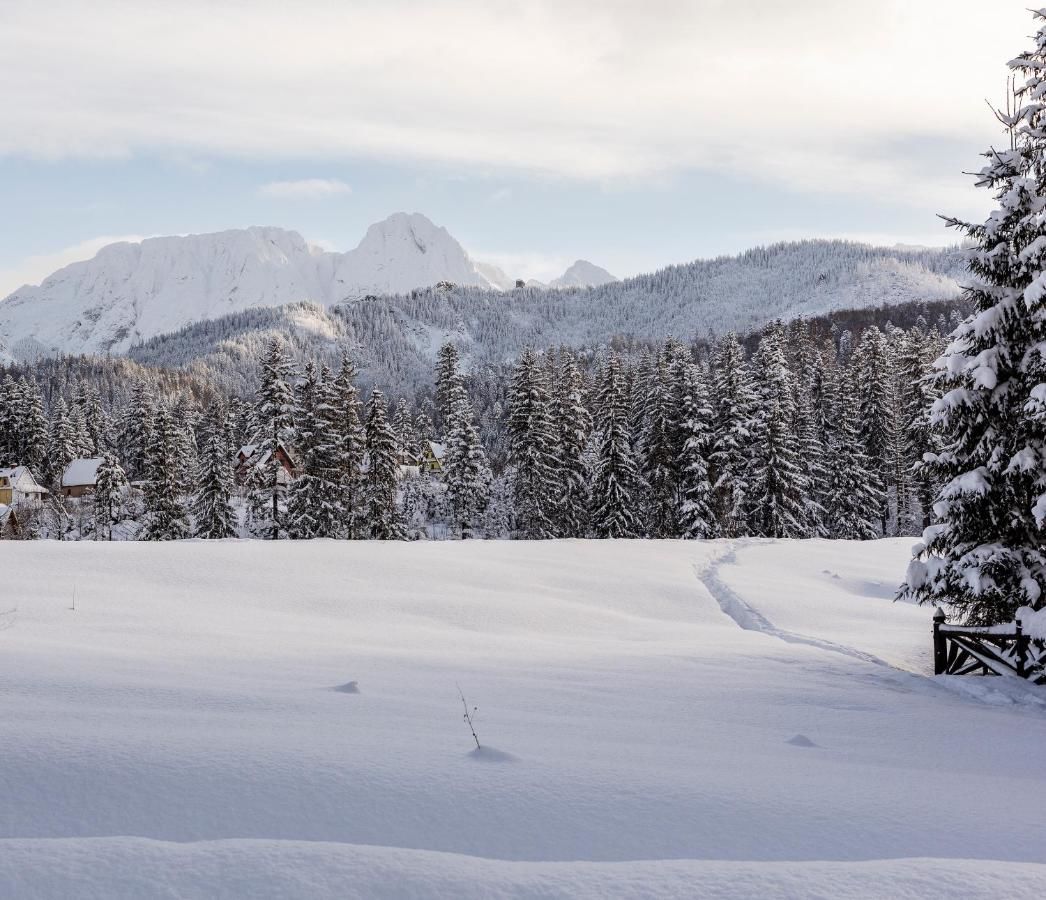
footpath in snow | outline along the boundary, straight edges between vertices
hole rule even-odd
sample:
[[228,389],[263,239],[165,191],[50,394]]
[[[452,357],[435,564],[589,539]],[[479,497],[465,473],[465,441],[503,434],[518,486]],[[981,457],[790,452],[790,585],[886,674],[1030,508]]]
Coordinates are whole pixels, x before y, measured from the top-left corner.
[[[905,540],[855,544],[832,542],[584,542],[352,543],[0,544],[6,579],[0,611],[0,898],[547,896],[905,897],[1026,895],[1046,882],[1046,777],[1042,773],[1046,712],[1042,689],[984,680],[930,679],[930,611],[891,601],[911,545]],[[458,684],[478,711],[479,755],[462,718]]]

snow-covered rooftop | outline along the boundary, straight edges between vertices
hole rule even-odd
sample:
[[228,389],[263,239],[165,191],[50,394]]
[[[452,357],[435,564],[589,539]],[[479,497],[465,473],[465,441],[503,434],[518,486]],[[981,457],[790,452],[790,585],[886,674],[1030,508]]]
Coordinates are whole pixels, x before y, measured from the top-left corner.
[[97,472],[104,459],[99,457],[74,459],[65,470],[62,479],[62,487],[70,487],[93,486],[97,483]]

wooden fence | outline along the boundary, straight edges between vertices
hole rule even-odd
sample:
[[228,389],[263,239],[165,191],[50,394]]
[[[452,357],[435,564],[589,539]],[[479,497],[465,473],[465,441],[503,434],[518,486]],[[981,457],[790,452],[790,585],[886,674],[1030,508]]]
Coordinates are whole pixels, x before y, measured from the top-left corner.
[[967,626],[946,624],[944,612],[938,609],[933,618],[934,660],[935,674],[1017,676],[1041,685],[1046,683],[1046,641],[1032,639],[1024,633],[1020,619],[1011,624],[991,626]]

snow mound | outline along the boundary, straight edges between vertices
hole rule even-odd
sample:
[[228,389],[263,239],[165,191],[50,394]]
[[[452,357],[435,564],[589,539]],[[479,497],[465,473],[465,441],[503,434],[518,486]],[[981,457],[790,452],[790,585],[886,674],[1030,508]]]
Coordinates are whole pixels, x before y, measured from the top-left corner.
[[514,762],[519,761],[517,757],[509,753],[487,746],[481,746],[472,750],[468,755],[473,759],[485,762]]
[[332,688],[333,691],[341,693],[354,694],[359,694],[360,690],[357,681],[350,681]]

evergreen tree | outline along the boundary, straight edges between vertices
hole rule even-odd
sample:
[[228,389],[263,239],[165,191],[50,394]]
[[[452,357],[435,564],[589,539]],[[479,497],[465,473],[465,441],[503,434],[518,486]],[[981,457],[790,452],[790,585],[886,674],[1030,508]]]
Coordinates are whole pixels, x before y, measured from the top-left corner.
[[207,539],[222,539],[236,536],[235,517],[231,502],[234,483],[231,461],[233,454],[228,435],[227,410],[219,399],[210,404],[204,419],[203,438],[196,479],[197,488],[192,505],[195,537]]
[[15,457],[29,467],[34,474],[43,477],[45,470],[45,461],[48,450],[48,423],[44,411],[42,395],[38,384],[35,379],[27,379],[23,377],[19,382],[19,392],[21,396],[20,429],[21,442]]
[[23,404],[22,392],[18,384],[9,373],[0,384],[0,466],[15,465],[21,460],[21,447],[17,437],[19,433],[18,416]]
[[76,438],[71,425],[67,406],[64,398],[58,397],[53,405],[48,443],[47,468],[47,479],[56,491],[61,487],[62,478],[71,461],[77,457],[77,449]]
[[253,413],[254,443],[259,462],[251,471],[248,484],[252,517],[255,530],[277,540],[285,530],[282,515],[289,480],[278,456],[282,452],[288,452],[293,443],[293,426],[294,396],[291,384],[292,372],[289,360],[280,340],[274,337],[270,342],[263,362],[260,381]]
[[411,415],[406,397],[399,397],[392,425],[397,440],[397,452],[403,465],[415,465],[420,457],[420,449],[414,430],[414,421]]
[[360,397],[356,384],[357,371],[350,357],[346,353],[342,358],[340,371],[334,382],[331,397],[334,407],[332,419],[332,431],[335,443],[334,452],[340,475],[342,522],[341,533],[352,540],[366,536],[366,499],[364,495],[362,468],[365,450],[365,434],[361,419]]
[[889,474],[894,470],[892,455],[895,446],[891,368],[891,361],[885,336],[877,327],[872,326],[864,330],[853,356],[852,364],[854,383],[860,403],[858,426],[858,437],[877,479],[877,487],[884,497],[880,513],[881,528],[884,535],[889,534],[889,508],[886,491],[893,484]]
[[177,540],[189,537],[189,527],[184,506],[181,497],[181,461],[178,454],[182,440],[170,409],[166,404],[160,404],[157,409],[151,433],[152,437],[145,459],[146,480],[144,494],[146,518],[142,536],[144,540],[155,541]]
[[118,444],[125,469],[132,480],[143,477],[145,469],[145,456],[152,439],[151,428],[154,416],[155,399],[149,386],[144,380],[137,380],[133,386],[130,401],[120,422]]
[[748,499],[750,527],[754,534],[767,537],[805,537],[810,531],[806,502],[809,485],[800,467],[793,380],[784,352],[782,331],[779,325],[769,327],[761,340],[752,365],[756,378],[758,405],[753,422],[753,448],[750,491]]
[[642,436],[640,442],[646,513],[647,533],[651,538],[674,538],[678,532],[678,451],[673,424],[674,399],[669,374],[669,358],[663,353],[646,378],[647,387]]
[[679,521],[680,533],[684,538],[699,539],[715,537],[717,531],[708,461],[712,445],[712,410],[702,372],[697,365],[687,364],[683,371],[683,384],[680,399],[679,427],[682,440],[681,456],[679,462],[681,473]]
[[380,391],[374,390],[367,404],[365,430],[367,464],[365,476],[366,520],[368,535],[371,539],[384,540],[399,540],[405,537],[401,515],[396,502],[398,465],[397,461],[395,436],[388,422],[384,398]]
[[67,421],[73,449],[73,458],[92,458],[95,454],[95,446],[88,429],[83,408],[75,402],[68,410]]
[[584,537],[587,532],[590,501],[589,484],[590,476],[586,452],[592,428],[592,418],[584,403],[584,388],[579,368],[571,355],[563,354],[554,403],[554,427],[556,435],[557,463],[555,467],[557,504],[554,524],[558,537]]
[[601,413],[599,425],[600,435],[592,489],[592,526],[597,538],[632,538],[641,536],[641,524],[636,510],[639,497],[640,478],[632,450],[628,424],[629,414],[624,378],[617,355],[611,355],[607,362],[598,402]]
[[1046,397],[1042,346],[1046,308],[1046,221],[1041,214],[1046,201],[1046,111],[1041,100],[1046,92],[1046,11],[1033,14],[1040,23],[1034,46],[1009,64],[1026,79],[1016,93],[1017,111],[1006,119],[1011,129],[1011,149],[985,153],[988,163],[979,173],[978,186],[992,190],[997,206],[983,225],[951,221],[977,243],[966,254],[972,276],[966,294],[976,311],[956,329],[936,375],[942,398],[934,404],[931,425],[940,429],[944,448],[929,458],[927,472],[943,484],[933,508],[940,521],[926,529],[900,595],[920,602],[947,604],[973,625],[1011,621],[1017,609],[1025,604],[1040,609],[1046,601],[1046,562],[1043,523],[1046,513],[1046,450],[1043,401]]
[[467,398],[459,397],[450,412],[446,448],[443,465],[448,497],[456,525],[462,538],[471,537],[472,530],[486,506],[489,493],[491,474],[475,425],[473,409]]
[[298,388],[295,416],[299,473],[290,488],[288,506],[288,532],[293,539],[338,538],[344,531],[345,516],[340,465],[340,444],[336,429],[337,403],[332,375],[326,367],[320,373],[310,360],[306,365],[303,379]]
[[743,350],[732,332],[717,345],[712,356],[712,369],[714,436],[710,458],[710,470],[716,514],[722,535],[736,538],[747,533],[746,512],[750,490],[752,430],[755,413],[755,397]]
[[528,348],[523,351],[516,367],[511,387],[509,420],[510,460],[514,468],[515,514],[520,536],[529,539],[545,539],[555,536],[554,515],[555,451],[550,399],[544,374],[533,352]]
[[462,387],[461,376],[458,370],[459,360],[459,354],[454,344],[448,341],[442,345],[437,355],[436,372],[436,392],[435,396],[438,421],[445,433],[454,402],[459,398]]
[[94,503],[96,522],[95,537],[100,540],[103,534],[107,540],[112,541],[112,525],[119,520],[123,504],[123,493],[128,485],[126,475],[114,454],[106,451],[97,470]]
[[831,400],[831,408],[835,413],[826,420],[826,490],[824,498],[824,525],[828,536],[837,539],[860,540],[875,539],[878,535],[883,494],[879,486],[879,477],[874,471],[858,437],[859,404],[852,391],[843,389],[838,383],[836,373],[832,370],[826,377],[826,394]]

